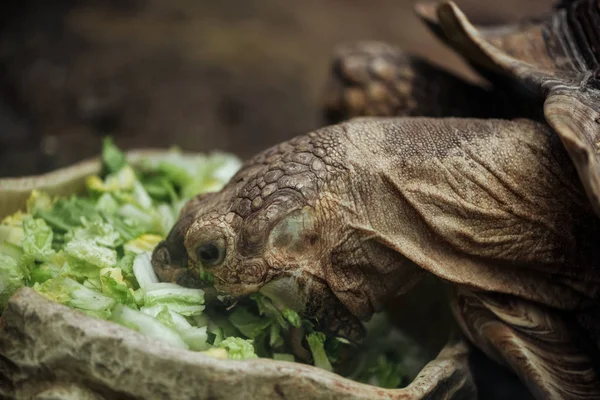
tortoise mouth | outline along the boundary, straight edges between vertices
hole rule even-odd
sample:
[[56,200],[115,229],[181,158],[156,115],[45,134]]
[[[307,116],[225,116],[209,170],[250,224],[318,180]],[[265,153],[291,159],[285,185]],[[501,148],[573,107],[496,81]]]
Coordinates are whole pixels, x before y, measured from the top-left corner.
[[165,282],[170,282],[178,284],[185,287],[196,288],[200,288],[207,285],[201,281],[200,276],[197,270],[188,264],[187,252],[185,250],[174,249],[172,245],[167,241],[161,241],[152,253],[151,262],[153,269],[160,281]]

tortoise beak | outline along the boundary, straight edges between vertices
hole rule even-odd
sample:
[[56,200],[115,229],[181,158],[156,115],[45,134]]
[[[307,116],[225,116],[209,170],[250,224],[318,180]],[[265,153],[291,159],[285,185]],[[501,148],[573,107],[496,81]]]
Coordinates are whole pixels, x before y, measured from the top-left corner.
[[199,274],[193,272],[195,271],[188,266],[187,254],[179,249],[173,249],[167,241],[162,241],[155,249],[153,253],[151,262],[154,270],[160,281],[176,283],[182,286],[196,288],[201,287],[201,282],[199,278]]
[[187,251],[184,245],[184,240],[185,234],[192,223],[193,219],[189,217],[182,217],[175,225],[170,232],[166,239],[159,243],[153,252],[151,262],[154,270],[160,281],[176,283],[183,286],[190,287],[201,287],[201,282],[198,275],[189,265]]

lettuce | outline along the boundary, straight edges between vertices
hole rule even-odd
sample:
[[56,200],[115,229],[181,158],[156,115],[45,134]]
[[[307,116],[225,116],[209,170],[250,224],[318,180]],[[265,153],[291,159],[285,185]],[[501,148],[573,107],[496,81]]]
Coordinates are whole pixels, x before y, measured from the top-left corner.
[[332,371],[333,368],[328,358],[327,354],[325,350],[325,343],[326,337],[324,333],[318,332],[312,332],[307,337],[307,342],[313,357],[313,361],[315,366],[322,368],[328,371]]
[[140,254],[143,253],[151,253],[153,249],[157,246],[160,241],[163,240],[163,237],[158,235],[152,234],[144,234],[133,240],[129,241],[124,245],[124,249],[126,253]]
[[76,239],[68,242],[64,249],[64,251],[67,256],[71,274],[75,276],[98,276],[100,269],[112,267],[117,263],[117,254],[115,250],[100,245],[93,239]]
[[111,320],[122,325],[139,332],[149,337],[168,344],[173,347],[184,349],[189,348],[180,336],[176,331],[166,326],[156,319],[139,311],[134,310],[124,305],[119,304],[114,309],[111,316]]
[[126,158],[124,154],[118,147],[114,145],[112,138],[106,137],[103,141],[102,159],[105,172],[113,173],[118,171],[126,165]]
[[248,338],[254,339],[263,334],[272,325],[272,320],[258,316],[252,313],[247,309],[243,307],[235,307],[233,311],[229,317],[229,321],[244,335]]
[[43,261],[49,259],[54,253],[52,246],[53,232],[42,219],[35,219],[31,217],[26,217],[23,221],[23,225],[24,235],[22,243],[22,247],[25,254],[33,258],[38,261]]
[[12,215],[5,218],[0,224],[0,242],[5,242],[20,246],[22,242],[24,237],[23,220],[27,215],[19,211]]
[[40,293],[52,300],[80,310],[90,315],[105,319],[111,316],[111,311],[117,302],[112,298],[90,289],[72,279],[65,277],[54,278],[41,284],[36,284],[32,287]]
[[[128,164],[125,156],[110,139],[104,139],[102,152],[103,168],[101,174],[86,179],[87,195],[54,198],[43,192],[33,190],[25,208],[0,222],[0,313],[14,291],[23,286],[29,286],[48,298],[93,316],[120,324],[171,346],[198,351],[209,357],[242,360],[264,357],[293,362],[291,330],[307,335],[301,345],[308,346],[315,366],[331,371],[340,365],[342,346],[353,346],[346,341],[314,330],[313,324],[293,310],[282,306],[259,292],[228,305],[217,301],[224,298],[214,295],[214,278],[210,272],[199,269],[200,278],[215,301],[205,301],[205,291],[159,281],[151,265],[150,254],[173,226],[182,207],[191,197],[204,192],[219,190],[235,173],[242,163],[235,157],[217,153],[205,156],[187,155],[176,150],[147,157],[135,166]],[[343,372],[354,380],[391,388],[406,384],[409,346],[375,317],[364,346],[358,348],[343,367]]]
[[235,360],[244,360],[249,359],[258,358],[254,351],[254,348],[252,340],[245,339],[238,337],[228,337],[219,343],[218,347],[222,348],[227,350],[228,358]]
[[8,300],[16,290],[23,286],[24,287],[26,275],[20,265],[19,261],[21,257],[21,250],[17,247],[9,243],[0,243],[0,312],[4,309]]

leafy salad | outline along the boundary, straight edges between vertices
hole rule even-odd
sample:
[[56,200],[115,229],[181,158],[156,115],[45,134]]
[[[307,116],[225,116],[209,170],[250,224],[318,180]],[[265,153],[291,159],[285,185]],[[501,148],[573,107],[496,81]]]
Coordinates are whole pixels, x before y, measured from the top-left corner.
[[[344,340],[314,330],[311,324],[291,309],[279,308],[263,295],[255,294],[231,307],[216,302],[205,304],[204,290],[158,281],[150,262],[152,250],[168,234],[184,204],[197,193],[219,190],[241,166],[239,159],[227,154],[187,155],[175,150],[146,157],[134,166],[110,139],[105,139],[103,149],[103,172],[86,179],[86,194],[55,198],[39,191],[32,192],[25,209],[7,217],[0,224],[0,313],[10,297],[19,287],[28,286],[50,299],[95,317],[115,322],[175,347],[201,352],[217,358],[242,360],[263,357],[279,360],[307,362],[324,369],[337,372],[356,380],[388,388],[403,387],[412,371],[422,365],[418,348],[392,328],[383,315],[377,315],[367,326],[368,333],[364,344],[353,350],[350,358],[344,356],[344,347],[352,346]],[[306,357],[299,359],[290,338],[294,330],[305,335],[301,340]],[[205,273],[203,279],[210,281],[210,274]]]

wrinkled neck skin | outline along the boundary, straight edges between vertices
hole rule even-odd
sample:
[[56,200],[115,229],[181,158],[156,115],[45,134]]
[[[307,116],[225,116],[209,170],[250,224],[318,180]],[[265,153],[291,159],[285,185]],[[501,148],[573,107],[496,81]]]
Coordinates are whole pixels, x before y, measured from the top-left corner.
[[[373,240],[400,259],[395,264],[387,257],[393,277],[405,270],[402,256],[444,280],[482,290],[510,294],[561,309],[574,309],[599,300],[595,288],[600,280],[596,266],[600,250],[597,241],[600,236],[600,226],[587,200],[574,167],[557,135],[545,125],[526,120],[412,119],[365,119],[345,124],[345,133],[348,138],[346,157],[352,168],[349,192],[355,193],[357,212],[363,218],[355,228],[373,232]],[[385,298],[391,292],[384,290],[376,292]],[[384,270],[374,269],[378,275]]]
[[216,289],[235,298],[259,291],[313,319],[318,327],[355,341],[365,333],[359,320],[366,320],[392,297],[410,289],[427,271],[447,281],[485,290],[511,294],[565,309],[578,307],[591,296],[576,275],[586,270],[588,254],[598,236],[598,226],[584,197],[575,172],[558,139],[542,125],[527,121],[444,119],[363,119],[324,128],[274,147],[251,159],[220,193],[201,196],[189,203],[167,239],[154,252],[153,265],[161,279],[194,286],[198,262],[196,248],[203,243],[223,243],[225,257],[217,265],[206,269],[214,275]]

